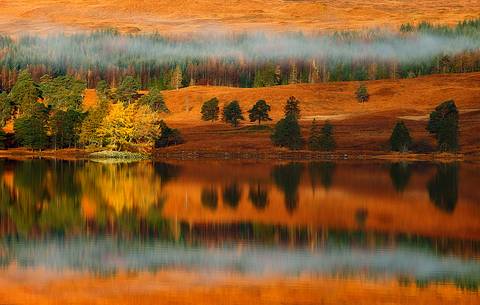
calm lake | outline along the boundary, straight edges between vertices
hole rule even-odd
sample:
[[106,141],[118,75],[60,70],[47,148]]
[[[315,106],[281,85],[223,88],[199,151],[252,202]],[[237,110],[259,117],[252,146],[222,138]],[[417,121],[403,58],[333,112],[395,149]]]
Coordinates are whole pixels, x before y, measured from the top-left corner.
[[[479,297],[480,267],[480,163],[443,163],[331,162],[293,162],[273,163],[234,161],[194,161],[107,163],[91,161],[13,160],[2,159],[0,166],[0,285],[7,285],[18,294],[27,293],[33,301],[38,297],[65,300],[63,281],[77,281],[76,293],[91,282],[111,283],[101,294],[81,295],[87,300],[98,300],[109,294],[120,297],[167,292],[173,302],[187,289],[202,288],[202,293],[220,286],[253,285],[266,300],[274,301],[263,283],[274,283],[283,289],[301,289],[296,303],[317,304],[321,296],[310,292],[318,281],[335,281],[341,284],[358,282],[355,289],[365,291],[396,287],[424,289],[447,287],[453,301]],[[0,295],[0,303],[13,300],[4,290]],[[230,290],[231,299],[223,299],[222,304],[238,304]],[[129,288],[119,296],[117,284]]]

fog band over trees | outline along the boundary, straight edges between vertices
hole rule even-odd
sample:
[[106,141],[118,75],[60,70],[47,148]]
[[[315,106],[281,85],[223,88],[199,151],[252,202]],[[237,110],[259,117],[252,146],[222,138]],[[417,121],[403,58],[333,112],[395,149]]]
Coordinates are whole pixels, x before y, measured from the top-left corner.
[[1,86],[4,90],[8,89],[18,70],[28,67],[35,79],[45,74],[58,75],[70,74],[86,81],[89,88],[94,88],[99,79],[105,79],[111,85],[116,85],[124,75],[136,75],[144,88],[154,84],[167,88],[172,86],[165,81],[177,69],[185,76],[181,87],[193,84],[225,85],[247,87],[303,82],[339,81],[412,77],[433,73],[468,72],[480,70],[480,20],[463,21],[454,27],[436,26],[426,23],[415,26],[407,24],[402,26],[398,32],[387,31],[382,29],[360,32],[341,32],[317,34],[308,34],[297,32],[272,32],[264,31],[237,33],[215,31],[203,34],[199,33],[180,37],[157,34],[122,34],[113,29],[69,35],[61,33],[44,36],[26,36],[15,38],[0,36],[0,52]]

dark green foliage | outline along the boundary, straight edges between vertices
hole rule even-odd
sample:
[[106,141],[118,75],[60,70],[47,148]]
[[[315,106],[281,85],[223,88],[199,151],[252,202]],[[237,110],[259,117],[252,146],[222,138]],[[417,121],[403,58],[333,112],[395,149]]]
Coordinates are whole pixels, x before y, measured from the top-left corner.
[[392,163],[390,166],[390,175],[392,183],[397,192],[401,193],[404,191],[408,184],[410,179],[411,173],[410,165],[408,163],[404,162],[400,162],[396,163]]
[[63,148],[77,146],[80,134],[80,129],[84,115],[84,114],[74,109],[70,109],[66,111],[60,110],[55,111],[50,118],[50,127],[52,134],[52,142],[54,148]]
[[258,184],[254,186],[250,186],[249,193],[249,199],[256,208],[262,210],[267,206],[268,202],[268,192],[266,188],[265,187],[258,183]]
[[218,206],[218,196],[216,188],[214,186],[210,186],[212,187],[202,189],[201,196],[201,201],[203,206],[211,210],[216,210]]
[[441,151],[451,151],[449,152],[457,151],[459,147],[458,141],[459,125],[458,127],[459,114],[456,106],[454,100],[450,100],[438,105],[430,115],[430,119],[428,123],[427,130],[436,137],[438,148]]
[[46,75],[41,78],[40,89],[41,89],[43,98],[47,105],[55,109],[66,111],[70,109],[80,110],[83,99],[84,93],[87,85],[82,81],[77,80],[70,76],[61,76],[54,78]]
[[255,76],[253,84],[254,87],[268,87],[278,85],[280,84],[280,80],[278,74],[274,65],[270,64],[261,69],[259,69],[255,72]]
[[230,207],[234,209],[237,208],[241,198],[242,192],[240,186],[236,183],[232,183],[224,188],[223,191],[223,202]]
[[233,101],[228,104],[228,105],[224,106],[223,111],[223,120],[227,123],[231,124],[233,127],[237,127],[239,123],[240,120],[244,120],[244,118],[242,114],[242,111],[238,102],[239,101]]
[[303,145],[303,139],[301,133],[300,126],[297,119],[294,116],[290,115],[277,122],[271,137],[272,141],[275,146],[286,147],[293,150],[301,149]]
[[207,101],[202,105],[201,112],[202,116],[202,120],[206,121],[210,121],[214,122],[214,121],[218,120],[219,114],[219,105],[218,107],[219,102],[217,98],[216,97]]
[[166,123],[162,120],[161,122],[160,120],[160,136],[155,141],[155,148],[160,148],[174,145],[178,145],[184,143],[184,141],[178,129],[176,129],[168,127]]
[[362,83],[358,88],[356,92],[356,97],[358,101],[358,102],[363,103],[368,101],[370,97],[366,85]]
[[288,212],[291,213],[296,209],[298,202],[298,190],[300,183],[302,174],[304,170],[303,164],[293,162],[286,165],[279,165],[274,167],[272,171],[272,176],[275,184],[279,189],[283,191],[285,200],[285,205]]
[[336,145],[335,140],[333,134],[333,126],[327,121],[321,129],[314,118],[312,123],[309,141],[309,149],[319,151],[331,151],[335,150]]
[[412,143],[412,140],[408,129],[403,121],[398,121],[400,122],[397,122],[392,132],[390,139],[390,146],[392,151],[405,152],[409,150]]
[[11,100],[18,108],[21,115],[25,114],[27,115],[34,111],[35,111],[38,98],[41,96],[40,91],[38,87],[34,82],[30,74],[26,69],[20,72],[17,80],[10,93],[9,96]]
[[30,148],[34,150],[40,150],[46,148],[48,144],[47,127],[47,123],[48,113],[46,108],[40,103],[36,103],[33,109],[29,111],[29,115],[24,115],[20,117],[15,121],[14,125],[15,137],[18,143],[20,143],[22,146]]
[[430,200],[440,209],[448,213],[453,213],[458,199],[458,174],[459,168],[458,164],[455,163],[451,164],[437,164],[437,172],[433,178],[428,182],[427,187],[429,194]]
[[7,121],[11,119],[13,110],[13,106],[11,100],[7,94],[7,93],[3,92],[1,93],[0,94],[0,127],[4,127],[6,125]]
[[132,76],[126,76],[116,90],[114,95],[116,100],[121,102],[127,105],[131,103],[136,100],[139,96],[138,92],[141,88],[140,83]]
[[300,117],[300,109],[299,107],[300,101],[298,100],[293,96],[292,96],[290,97],[289,97],[284,108],[284,113],[285,117],[291,116],[298,120]]
[[271,109],[270,105],[267,104],[265,100],[260,100],[256,102],[256,103],[249,111],[248,109],[249,117],[250,121],[253,122],[258,121],[259,126],[261,123],[261,121],[269,121],[273,120],[269,117],[269,113]]
[[139,99],[138,103],[142,105],[148,105],[152,111],[160,112],[169,113],[169,111],[164,101],[164,100],[163,96],[161,92],[162,91],[157,88],[152,88],[149,92],[149,93],[143,96]]

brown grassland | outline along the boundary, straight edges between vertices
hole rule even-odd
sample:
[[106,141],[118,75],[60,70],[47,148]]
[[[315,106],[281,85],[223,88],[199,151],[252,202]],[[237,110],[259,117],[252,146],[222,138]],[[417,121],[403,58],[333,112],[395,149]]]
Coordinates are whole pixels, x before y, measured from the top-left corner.
[[[358,82],[345,82],[314,84],[303,84],[251,89],[219,87],[192,87],[164,92],[166,103],[172,114],[165,115],[166,122],[173,127],[179,128],[186,140],[185,144],[171,147],[158,151],[177,152],[182,151],[253,152],[271,154],[287,151],[273,146],[270,140],[270,130],[253,130],[254,123],[248,123],[248,110],[258,99],[265,99],[271,106],[272,122],[266,123],[270,127],[282,117],[284,104],[289,96],[296,96],[301,102],[302,117],[301,122],[303,135],[307,139],[311,122],[315,118],[321,123],[328,119],[334,125],[338,151],[354,155],[363,155],[382,154],[389,151],[388,141],[395,122],[400,119],[405,121],[417,146],[435,149],[435,140],[426,130],[428,115],[438,104],[446,100],[454,99],[460,111],[460,135],[461,153],[468,157],[477,156],[480,151],[480,135],[478,128],[480,121],[480,73],[426,76],[414,79],[370,81],[366,83],[371,96],[367,103],[357,103],[354,92],[358,86]],[[220,100],[220,106],[232,100],[238,100],[244,112],[245,121],[238,129],[221,122],[212,123],[201,121],[200,109],[203,102],[215,96]],[[95,96],[90,92],[86,101],[87,106],[95,102]]]
[[203,31],[206,27],[233,30],[256,30],[260,29],[317,31],[334,30],[361,29],[380,27],[398,28],[401,23],[427,21],[435,23],[450,24],[466,19],[479,17],[480,2],[472,0],[451,1],[447,0],[392,0],[370,1],[342,0],[203,0],[177,2],[169,0],[129,0],[107,1],[77,0],[70,1],[64,0],[0,0],[0,28],[2,32],[10,34],[21,34],[27,31],[42,34],[60,29],[67,31],[88,30],[109,27],[116,28],[123,32],[147,32],[158,31],[166,33],[182,33],[194,31]]

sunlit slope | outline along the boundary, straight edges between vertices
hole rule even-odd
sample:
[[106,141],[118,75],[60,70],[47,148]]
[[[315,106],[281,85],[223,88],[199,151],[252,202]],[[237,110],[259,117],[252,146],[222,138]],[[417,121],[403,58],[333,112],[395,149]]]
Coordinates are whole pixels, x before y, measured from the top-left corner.
[[248,1],[230,0],[205,0],[176,2],[169,0],[130,0],[108,1],[77,0],[73,1],[59,0],[23,0],[11,1],[1,0],[0,5],[0,31],[11,34],[18,34],[26,31],[42,33],[59,29],[70,31],[108,27],[114,27],[124,32],[155,31],[178,33],[208,29],[251,30],[265,29],[284,30],[305,30],[309,31],[359,29],[385,26],[398,27],[401,23],[426,21],[453,24],[463,19],[479,17],[480,2],[465,0],[454,1],[444,0],[425,0],[415,1],[405,0],[359,1],[355,0],[297,1],[275,0],[252,0]]
[[[360,104],[356,101],[354,92],[358,86],[358,82],[347,82],[312,84],[304,84],[252,89],[217,87],[190,87],[178,90],[164,91],[167,106],[173,112],[164,118],[173,126],[180,128],[187,141],[184,145],[168,149],[203,150],[238,150],[242,149],[259,150],[268,150],[272,148],[268,132],[250,132],[244,129],[234,129],[222,123],[201,122],[200,108],[203,102],[213,97],[219,98],[221,105],[232,100],[238,100],[242,108],[245,112],[259,99],[264,99],[272,106],[271,116],[274,123],[282,117],[284,104],[288,97],[293,95],[301,101],[302,124],[307,135],[311,120],[315,118],[321,122],[328,119],[334,124],[339,149],[353,149],[357,151],[385,149],[393,126],[397,120],[404,119],[411,130],[416,141],[424,142],[428,145],[434,146],[433,139],[425,130],[429,113],[440,103],[449,99],[454,99],[461,113],[461,145],[464,152],[478,150],[480,139],[478,128],[480,121],[480,73],[439,75],[412,79],[371,81],[366,83],[371,96],[369,103]],[[246,119],[243,125],[248,124],[248,113],[243,113]],[[87,103],[93,104],[91,97]]]

